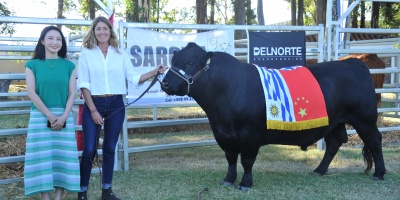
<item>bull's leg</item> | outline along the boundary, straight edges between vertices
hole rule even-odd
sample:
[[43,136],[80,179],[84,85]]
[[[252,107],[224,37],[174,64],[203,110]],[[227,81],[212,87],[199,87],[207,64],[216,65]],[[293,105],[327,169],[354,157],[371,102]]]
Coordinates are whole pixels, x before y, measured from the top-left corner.
[[228,163],[228,171],[226,176],[224,180],[221,184],[221,185],[226,186],[232,186],[236,180],[237,176],[237,165],[238,153],[236,152],[229,151],[225,151],[225,155]]
[[325,138],[326,148],[324,156],[321,162],[318,167],[314,170],[314,172],[321,176],[327,173],[328,168],[331,162],[342,144],[347,142],[347,135],[345,127],[345,124],[340,124],[334,128]]
[[360,137],[364,143],[363,153],[364,159],[367,165],[366,174],[372,167],[372,161],[375,165],[375,171],[373,175],[374,180],[384,180],[384,175],[386,171],[384,163],[382,148],[382,136],[377,127],[375,123],[365,123],[361,126],[353,125]]
[[240,183],[238,187],[239,190],[244,190],[246,191],[250,189],[253,184],[252,168],[255,162],[257,154],[258,154],[259,148],[252,147],[247,146],[246,148],[241,148],[246,150],[241,153],[241,163],[244,170],[244,171],[241,182]]

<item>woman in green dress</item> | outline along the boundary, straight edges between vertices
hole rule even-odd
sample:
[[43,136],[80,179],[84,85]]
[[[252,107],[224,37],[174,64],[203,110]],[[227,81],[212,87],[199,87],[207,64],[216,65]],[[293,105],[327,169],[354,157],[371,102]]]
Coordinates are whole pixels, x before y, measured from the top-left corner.
[[47,26],[42,31],[31,60],[27,62],[25,67],[27,91],[29,97],[32,102],[26,144],[24,176],[25,194],[28,196],[33,194],[40,193],[43,200],[50,199],[50,192],[55,191],[55,200],[62,199],[63,191],[80,192],[80,176],[78,154],[75,134],[73,117],[71,112],[75,96],[76,86],[76,73],[75,66],[72,62],[67,60],[67,50],[65,38],[60,30],[54,26]]

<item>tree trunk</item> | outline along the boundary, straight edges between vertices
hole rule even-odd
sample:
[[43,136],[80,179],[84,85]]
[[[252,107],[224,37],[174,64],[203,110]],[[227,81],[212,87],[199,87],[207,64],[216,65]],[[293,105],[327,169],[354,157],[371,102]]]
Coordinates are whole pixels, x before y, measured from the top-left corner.
[[135,22],[139,22],[139,11],[140,13],[139,8],[139,1],[141,0],[135,0],[134,6],[133,21]]
[[157,0],[157,17],[156,22],[159,23],[160,15],[159,11],[160,13],[160,0]]
[[393,10],[393,4],[395,3],[388,2],[386,3],[384,3],[384,15],[387,21],[392,21],[394,17]]
[[197,15],[196,22],[198,24],[207,24],[207,0],[196,0],[196,17]]
[[365,6],[365,2],[363,1],[361,1],[361,7],[360,5],[361,9],[361,15],[360,24],[360,28],[365,28],[365,18],[366,20],[365,14],[366,10]]
[[358,15],[359,17],[358,11],[360,7],[361,6],[357,5],[352,12],[352,15],[351,28],[358,28]]
[[296,0],[291,0],[291,22],[294,27],[296,24],[296,20],[297,22],[296,17]]
[[257,8],[257,15],[258,25],[265,25],[264,15],[263,10],[263,0],[258,0],[257,3],[258,3]]
[[95,2],[91,0],[86,0],[88,1],[89,9],[89,16],[91,20],[95,19],[96,15],[95,14],[96,9],[95,11],[96,6]]
[[[58,4],[57,17],[58,19],[63,18],[64,18],[63,15],[64,0],[58,0]],[[60,30],[62,29],[62,25],[60,24],[57,25],[57,26]]]
[[297,21],[297,25],[299,26],[303,26],[304,24],[304,20],[303,16],[304,10],[304,0],[298,0],[298,10],[297,15],[298,13]]
[[[244,0],[235,0],[234,4],[234,8],[235,18],[234,23],[237,25],[245,25],[246,21],[246,1]],[[238,39],[243,39],[247,37],[246,32],[243,30],[237,30],[239,31],[235,31],[235,37],[233,37],[237,40]]]
[[215,0],[210,0],[210,10],[211,8],[210,13],[210,24],[215,24]]
[[[344,43],[344,47],[347,48],[348,48],[348,42],[350,41],[351,37],[350,38],[351,34],[349,33],[345,33],[343,39]],[[345,24],[345,28],[349,28],[352,22],[352,18],[353,16],[351,12],[346,18]],[[353,0],[348,0],[348,5],[347,10],[349,7],[353,2]]]
[[252,15],[253,13],[251,9],[251,0],[247,0],[246,3],[246,23],[247,25],[251,25],[252,23]]
[[150,13],[151,7],[150,0],[136,0],[135,5],[134,20],[137,22],[141,22],[148,23],[150,20]]
[[150,22],[151,10],[151,0],[142,0],[142,5],[145,9],[143,13],[144,18],[145,16],[145,21],[143,22],[148,23]]
[[326,23],[326,14],[327,4],[327,0],[317,0],[315,1],[316,5],[316,24],[323,24],[325,27]]
[[371,22],[371,28],[379,28],[379,23],[378,25],[379,19],[380,3],[381,2],[373,2],[372,5]]

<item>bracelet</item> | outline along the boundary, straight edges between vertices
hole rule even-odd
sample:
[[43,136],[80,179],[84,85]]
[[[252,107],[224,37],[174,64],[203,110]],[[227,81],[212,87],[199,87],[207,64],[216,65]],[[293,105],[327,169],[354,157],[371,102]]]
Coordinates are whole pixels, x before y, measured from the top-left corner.
[[93,110],[92,112],[91,110],[91,114],[97,111],[98,110]]

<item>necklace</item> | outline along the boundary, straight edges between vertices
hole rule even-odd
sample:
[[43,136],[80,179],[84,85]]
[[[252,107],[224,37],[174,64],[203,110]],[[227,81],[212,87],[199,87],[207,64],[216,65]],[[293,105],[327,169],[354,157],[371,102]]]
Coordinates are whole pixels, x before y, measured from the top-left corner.
[[50,62],[48,60],[47,58],[46,60],[52,70],[54,67],[55,67],[58,61],[58,57],[53,65],[50,64]]

